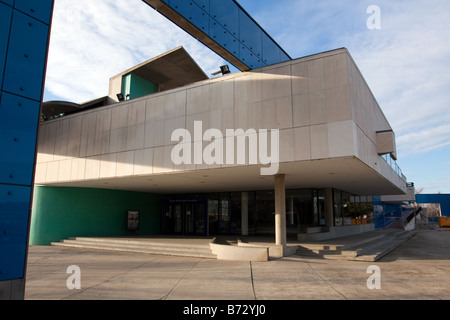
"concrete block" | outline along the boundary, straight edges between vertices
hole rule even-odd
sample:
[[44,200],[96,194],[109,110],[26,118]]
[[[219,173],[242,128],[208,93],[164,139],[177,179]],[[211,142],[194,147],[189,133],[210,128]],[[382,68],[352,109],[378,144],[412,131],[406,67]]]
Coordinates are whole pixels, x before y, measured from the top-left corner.
[[327,122],[327,115],[326,98],[324,90],[317,90],[313,91],[310,91],[308,95],[309,108],[310,124],[313,125],[318,124],[322,124]]
[[142,149],[134,151],[134,165],[133,169],[134,171],[134,175],[140,175],[151,174],[153,171],[153,148],[148,148],[146,149]]
[[390,154],[395,160],[396,158],[396,149],[395,136],[394,132],[392,130],[388,131],[377,132],[376,137],[377,153],[380,155],[386,154]]
[[324,90],[327,119],[327,122],[341,121],[346,120],[352,120],[352,115],[350,105],[350,98],[348,86],[339,86],[337,87],[327,88]]
[[144,148],[154,147],[158,146],[162,146],[164,143],[164,120],[160,121],[146,123],[145,127],[144,140]]
[[36,184],[45,183],[46,181],[47,163],[45,162],[41,162],[36,164],[35,177],[34,183]]
[[349,120],[348,121],[332,122],[327,124],[328,138],[328,153],[330,157],[338,157],[353,156],[357,154],[357,147],[358,149],[356,138],[356,126],[353,121]]
[[295,156],[295,148],[294,129],[285,129],[279,131],[279,151],[280,149],[279,160],[281,162],[289,162],[294,161]]
[[300,63],[294,63],[291,65],[292,87],[292,95],[298,95],[307,94],[309,89],[308,88],[308,70],[307,63],[303,62],[298,62]]
[[311,148],[310,127],[301,127],[299,128],[294,128],[294,161],[305,160],[311,160]]
[[328,144],[328,128],[326,124],[310,126],[311,148],[311,159],[321,159],[329,157]]
[[71,173],[72,159],[65,159],[67,160],[63,160],[59,161],[58,177],[58,181],[69,181],[71,177]]
[[74,158],[73,160],[72,158],[71,175],[71,180],[83,180],[85,176],[85,167],[86,159],[84,158]]
[[100,169],[101,157],[99,156],[92,156],[94,157],[90,157],[86,158],[85,171],[85,179],[98,179],[100,176]]
[[119,128],[126,127],[128,123],[129,105],[130,104],[121,104],[116,107],[114,107],[110,110],[112,110],[111,119],[111,130]]
[[310,124],[309,96],[308,93],[301,93],[303,94],[298,94],[293,96],[292,98],[293,112],[293,126],[295,127],[302,126],[306,126]]
[[135,152],[133,151],[128,151],[126,152],[122,152],[117,154],[117,160],[116,175],[117,177],[133,175],[134,169],[134,158]]
[[264,100],[262,103],[262,108],[260,112],[260,124],[254,128],[263,129],[275,129],[292,128],[292,96],[286,96],[270,100]]
[[107,154],[101,155],[100,162],[100,178],[114,177],[116,174],[116,166],[117,156],[116,152],[111,154]]
[[281,97],[291,96],[291,88],[290,65],[284,65],[270,70],[271,71],[262,72],[260,77],[262,84],[262,100],[266,100],[275,99]]
[[58,180],[59,162],[60,161],[53,161],[47,163],[47,167],[45,179],[46,182],[57,182]]
[[211,243],[210,246],[213,254],[217,255],[217,260],[226,260],[249,261],[260,261],[258,262],[268,261],[269,253],[269,247],[245,246],[235,246],[219,244],[215,243]]

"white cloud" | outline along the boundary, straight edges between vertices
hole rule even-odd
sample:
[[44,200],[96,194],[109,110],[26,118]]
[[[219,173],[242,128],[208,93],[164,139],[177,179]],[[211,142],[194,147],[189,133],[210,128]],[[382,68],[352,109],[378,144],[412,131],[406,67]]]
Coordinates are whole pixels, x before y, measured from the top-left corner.
[[450,39],[450,31],[448,24],[447,12],[450,7],[448,1],[434,1],[433,5],[418,1],[410,1],[406,3],[382,2],[382,30],[361,32],[353,38],[350,45],[353,49],[353,55],[397,135],[397,145],[400,156],[420,153],[445,147],[450,144],[450,114],[448,110],[450,102],[450,63],[448,59],[450,52],[447,39]]
[[402,146],[404,155],[425,153],[434,150],[445,147],[450,145],[450,126],[446,124],[442,124],[442,125],[430,127],[422,128],[420,126],[409,132],[402,135],[396,139],[398,145]]
[[418,188],[423,188],[422,193],[422,194],[433,193],[450,193],[446,190],[448,190],[450,184],[450,180],[449,178],[446,178],[442,179],[437,179],[433,181],[427,181],[423,182],[420,186],[416,186],[416,190],[420,189]]
[[81,102],[107,95],[110,78],[124,70],[181,45],[189,52],[207,74],[212,72],[223,63],[222,59],[183,31],[142,1],[117,0],[113,1],[105,0],[57,0],[55,5],[46,81],[46,96],[53,95],[65,100]]
[[[264,1],[257,7],[251,7],[251,0],[244,0],[244,4],[248,4],[257,20],[261,21],[263,26],[287,51],[294,58],[307,54],[343,47],[347,47],[369,85],[397,136],[397,147],[400,157],[417,153],[446,147],[450,138],[450,60],[450,47],[448,43],[450,33],[448,13],[450,9],[450,2],[446,0],[436,0],[431,3],[418,0],[402,1],[376,0],[350,1],[321,1],[307,0],[303,1],[281,0],[276,2]],[[381,30],[369,30],[366,24],[368,17],[367,8],[374,3],[381,8]]]

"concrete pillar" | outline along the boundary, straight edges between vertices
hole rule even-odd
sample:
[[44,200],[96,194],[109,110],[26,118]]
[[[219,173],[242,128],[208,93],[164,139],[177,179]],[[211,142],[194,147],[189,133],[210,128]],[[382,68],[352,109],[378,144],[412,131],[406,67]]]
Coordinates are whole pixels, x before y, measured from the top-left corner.
[[248,192],[242,192],[241,195],[241,234],[244,235],[248,235]]
[[286,246],[286,216],[285,193],[285,174],[276,174],[275,177],[275,241],[276,245],[281,245]]
[[333,189],[331,188],[326,188],[324,191],[325,208],[326,222],[326,227],[333,227],[334,225],[333,218],[334,220],[333,209]]

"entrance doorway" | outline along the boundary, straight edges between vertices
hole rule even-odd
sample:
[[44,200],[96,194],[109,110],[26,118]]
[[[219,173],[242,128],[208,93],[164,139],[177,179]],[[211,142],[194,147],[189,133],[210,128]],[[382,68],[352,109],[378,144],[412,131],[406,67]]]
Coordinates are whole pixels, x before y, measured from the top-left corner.
[[207,200],[164,200],[162,208],[162,222],[161,231],[165,234],[188,235],[207,235]]

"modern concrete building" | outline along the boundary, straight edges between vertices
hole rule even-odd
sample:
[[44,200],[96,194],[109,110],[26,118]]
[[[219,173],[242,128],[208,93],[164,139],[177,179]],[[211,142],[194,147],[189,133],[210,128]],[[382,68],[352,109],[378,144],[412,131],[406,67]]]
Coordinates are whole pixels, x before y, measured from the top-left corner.
[[[256,22],[235,0],[143,0],[149,5],[242,71],[210,80],[183,48],[177,48],[111,78],[109,95],[81,104],[53,101],[41,105],[53,5],[54,0],[0,0],[0,145],[4,151],[0,157],[0,299],[23,299],[28,244],[46,244],[71,236],[128,234],[127,214],[130,210],[137,219],[140,234],[158,233],[196,235],[234,234],[247,235],[275,235],[275,241],[282,248],[288,236],[299,238],[324,238],[373,229],[381,210],[379,195],[403,195],[407,193],[406,180],[396,164],[395,140],[393,131],[347,50],[341,49],[293,60]],[[42,120],[38,130],[39,106]],[[36,155],[36,140],[39,129],[38,150]]]
[[[94,108],[79,106],[66,114],[41,123],[39,136],[31,233],[31,244],[45,244],[72,236],[127,235],[126,216],[128,210],[140,211],[140,234],[153,233],[195,235],[273,235],[277,244],[284,245],[289,235],[299,239],[327,238],[375,229],[373,196],[407,194],[406,179],[396,164],[395,134],[351,56],[345,48],[287,61],[264,67],[208,79],[183,48],[178,48],[111,78],[109,96],[98,99],[101,103]],[[277,152],[280,159],[272,158],[272,163],[251,160],[261,156],[262,141],[267,142],[272,155]],[[50,119],[67,107],[66,103],[48,102],[43,105],[43,110],[54,110],[44,116]],[[174,162],[174,150],[182,150],[182,157],[189,155],[193,161]],[[271,165],[279,170],[263,176],[261,169]],[[227,132],[235,132],[233,149],[224,147],[230,141]],[[174,138],[173,134],[181,128],[186,136]],[[236,161],[243,151],[246,155],[243,163]],[[214,129],[214,136],[205,137],[209,129]],[[245,149],[239,149],[239,141],[245,141]],[[272,132],[264,137],[259,134],[265,130]],[[194,161],[197,154],[203,157],[202,161]],[[185,70],[198,76],[187,77]],[[276,136],[277,129],[279,140],[269,140]]]

